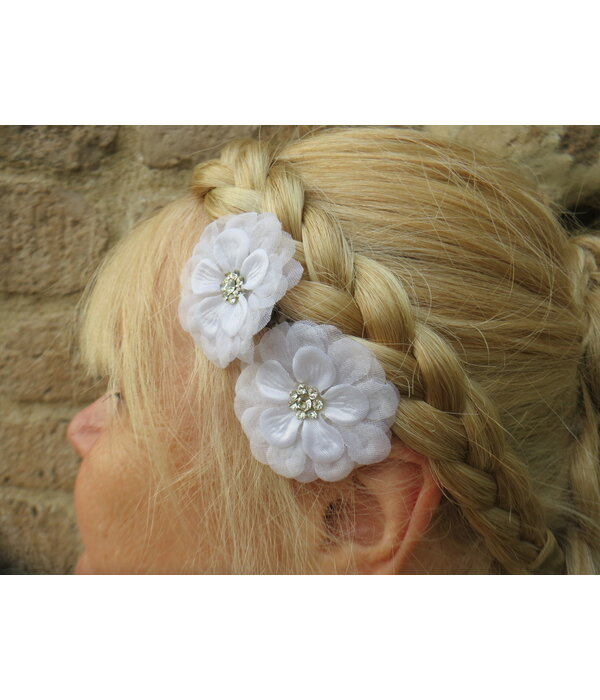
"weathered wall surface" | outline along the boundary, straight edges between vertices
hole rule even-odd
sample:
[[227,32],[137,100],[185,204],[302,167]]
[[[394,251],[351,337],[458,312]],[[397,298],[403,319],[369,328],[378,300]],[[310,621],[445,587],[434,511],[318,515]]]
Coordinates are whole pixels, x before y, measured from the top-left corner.
[[[192,165],[217,154],[222,144],[234,137],[259,134],[258,126],[65,126],[3,126],[0,135],[0,571],[30,573],[67,573],[72,569],[80,547],[71,497],[78,461],[65,440],[65,431],[72,414],[103,391],[102,382],[86,379],[78,365],[73,336],[74,309],[87,278],[109,248],[137,222],[181,194],[189,182]],[[529,166],[548,195],[575,211],[581,222],[597,226],[600,207],[600,127],[580,126],[506,127],[439,126],[421,128],[505,153]]]

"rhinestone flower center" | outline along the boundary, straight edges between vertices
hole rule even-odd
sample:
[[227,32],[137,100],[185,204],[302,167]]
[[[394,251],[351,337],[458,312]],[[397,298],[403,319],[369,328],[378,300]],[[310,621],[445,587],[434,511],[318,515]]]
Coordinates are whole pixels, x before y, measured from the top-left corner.
[[318,418],[319,413],[324,407],[323,399],[317,389],[302,383],[291,391],[288,406],[295,414],[298,420],[313,419]]
[[226,302],[230,304],[235,304],[238,300],[242,292],[242,286],[246,280],[239,274],[239,271],[233,271],[226,274],[220,286],[221,293]]

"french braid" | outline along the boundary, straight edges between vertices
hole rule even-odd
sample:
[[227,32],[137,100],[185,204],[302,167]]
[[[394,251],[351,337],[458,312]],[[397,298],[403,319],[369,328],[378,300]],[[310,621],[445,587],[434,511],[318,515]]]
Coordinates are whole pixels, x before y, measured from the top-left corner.
[[[306,269],[305,278],[278,303],[278,310],[291,320],[308,319],[320,323],[331,323],[368,346],[383,364],[388,378],[395,383],[403,396],[392,431],[408,446],[429,458],[433,475],[441,488],[483,542],[495,563],[494,569],[511,573],[558,573],[564,570],[565,557],[549,524],[545,506],[536,495],[530,472],[503,426],[502,416],[482,386],[465,370],[465,359],[437,327],[433,311],[418,309],[411,299],[411,287],[364,249],[359,252],[345,234],[324,192],[304,182],[280,149],[255,141],[240,141],[227,146],[219,159],[196,167],[192,188],[204,201],[206,212],[211,218],[242,211],[272,211],[298,244],[296,256]],[[584,453],[597,455],[597,420],[590,418]],[[546,273],[532,267],[530,284],[535,285]],[[581,470],[572,469],[573,485],[581,478]],[[589,343],[589,352],[597,353],[600,345]],[[598,513],[589,513],[591,522]],[[592,400],[586,393],[586,406]]]
[[598,265],[600,261],[600,236],[591,234],[581,234],[571,240],[576,245],[578,269],[575,278],[581,280],[578,298],[587,321],[587,330],[583,338],[579,377],[581,406],[581,430],[571,455],[570,472],[570,485],[572,497],[577,509],[568,533],[566,544],[567,568],[580,573],[594,574],[600,572],[600,452],[599,427],[600,399],[600,271]]

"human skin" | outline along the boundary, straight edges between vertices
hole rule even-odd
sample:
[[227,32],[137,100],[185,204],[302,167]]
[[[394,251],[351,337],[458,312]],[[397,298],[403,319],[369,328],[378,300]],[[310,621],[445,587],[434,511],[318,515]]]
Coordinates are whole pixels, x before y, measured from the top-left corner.
[[[197,536],[200,514],[197,500],[192,498],[175,512],[175,506],[166,499],[155,499],[156,485],[149,463],[138,446],[134,447],[133,439],[125,421],[115,420],[114,414],[120,399],[115,395],[106,394],[74,416],[66,433],[73,447],[82,459],[75,487],[75,508],[84,550],[75,567],[75,574],[157,574],[192,573],[189,554],[203,551]],[[181,527],[184,522],[191,527]]]
[[[211,556],[202,492],[191,484],[187,485],[184,499],[173,501],[156,497],[158,484],[150,466],[151,460],[135,442],[127,421],[126,409],[117,395],[106,394],[80,412],[72,419],[67,432],[68,439],[82,459],[75,487],[75,508],[84,550],[75,567],[74,574],[196,574],[205,572]],[[417,456],[394,440],[390,459],[363,472],[370,487],[368,498],[378,501],[376,522],[366,513],[364,522],[354,523],[354,546],[358,545],[368,563],[358,569],[364,573],[413,573],[431,570],[422,553],[413,558],[413,549],[425,531],[432,513],[438,505],[441,494]],[[342,546],[339,551],[326,555],[320,566],[321,573],[334,573],[347,570],[348,552]],[[216,564],[221,573],[227,573],[229,563],[223,561]],[[126,414],[116,420],[115,411]]]

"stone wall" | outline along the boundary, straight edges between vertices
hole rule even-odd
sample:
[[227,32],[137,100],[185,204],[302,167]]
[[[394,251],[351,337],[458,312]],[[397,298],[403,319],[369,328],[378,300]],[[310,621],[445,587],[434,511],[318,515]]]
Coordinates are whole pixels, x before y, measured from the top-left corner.
[[[222,144],[234,137],[259,134],[259,126],[3,126],[0,133],[0,571],[27,573],[67,573],[72,569],[80,547],[74,519],[71,491],[79,462],[66,442],[65,431],[72,414],[103,391],[102,381],[86,379],[79,367],[73,329],[74,311],[83,286],[108,249],[137,222],[182,193],[189,181],[192,165],[217,154]],[[422,129],[495,149],[528,165],[548,195],[571,208],[581,223],[597,226],[600,207],[600,127],[582,126],[507,127],[437,126]]]

